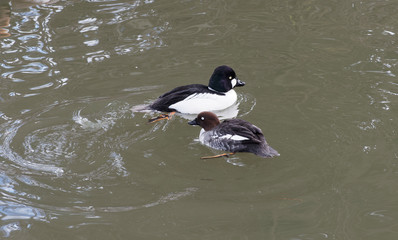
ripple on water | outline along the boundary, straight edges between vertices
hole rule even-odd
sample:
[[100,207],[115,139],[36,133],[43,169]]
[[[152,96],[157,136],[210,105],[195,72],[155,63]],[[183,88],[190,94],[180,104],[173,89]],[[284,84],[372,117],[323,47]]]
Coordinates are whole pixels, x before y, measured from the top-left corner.
[[2,224],[0,227],[0,233],[5,237],[9,237],[13,231],[17,231],[23,229],[19,221],[32,219],[38,221],[47,221],[47,216],[44,210],[38,207],[31,206],[30,201],[40,199],[37,195],[25,193],[17,190],[19,184],[17,180],[14,180],[4,174],[0,174],[0,192],[2,196],[2,200],[0,200],[0,219],[2,220]]
[[[86,99],[79,102],[57,102],[50,106],[45,107],[39,112],[22,115],[19,119],[8,118],[0,127],[0,156],[3,161],[0,167],[2,171],[0,175],[0,193],[3,197],[0,202],[0,218],[4,221],[0,227],[0,234],[7,236],[13,232],[26,228],[26,220],[50,222],[56,219],[66,217],[74,222],[70,227],[75,227],[82,223],[90,222],[95,223],[101,219],[103,213],[112,212],[121,212],[153,207],[183,198],[196,192],[198,188],[186,187],[170,192],[146,187],[146,182],[137,183],[130,171],[125,165],[124,152],[133,143],[145,139],[159,128],[153,127],[146,131],[139,129],[119,134],[115,134],[111,131],[121,126],[120,121],[127,118],[131,121],[131,108],[129,104],[118,101],[106,103]],[[137,199],[126,200],[118,197],[118,191],[136,191]],[[116,199],[109,203],[109,198]],[[71,114],[65,116],[65,112]]]
[[[31,174],[42,174],[46,172],[51,175],[60,176],[64,174],[66,169],[70,172],[79,173],[79,169],[73,169],[73,164],[77,162],[81,164],[85,162],[89,165],[93,165],[91,158],[98,153],[102,156],[101,148],[103,143],[98,139],[106,135],[107,131],[112,128],[120,117],[129,111],[128,106],[119,105],[112,103],[99,115],[103,114],[100,118],[93,121],[81,116],[81,110],[78,111],[68,119],[58,117],[52,112],[57,112],[61,109],[69,107],[70,102],[66,102],[61,104],[56,104],[43,111],[35,116],[26,116],[26,119],[22,119],[10,120],[0,125],[1,132],[0,139],[2,143],[0,146],[0,156],[8,160],[14,165],[20,166],[20,170],[32,171]],[[106,155],[111,159],[119,163],[114,166],[120,166],[120,156],[116,153],[105,148]],[[51,117],[45,117],[42,115],[51,115]]]
[[0,125],[0,129],[2,133],[0,136],[0,140],[2,143],[0,146],[0,156],[10,161],[14,164],[17,164],[19,167],[34,170],[41,172],[47,172],[59,175],[63,173],[63,169],[52,164],[45,164],[41,162],[37,162],[35,159],[33,162],[28,159],[24,159],[19,153],[13,150],[12,144],[17,134],[19,129],[24,125],[23,121],[19,119],[13,120],[7,122]]

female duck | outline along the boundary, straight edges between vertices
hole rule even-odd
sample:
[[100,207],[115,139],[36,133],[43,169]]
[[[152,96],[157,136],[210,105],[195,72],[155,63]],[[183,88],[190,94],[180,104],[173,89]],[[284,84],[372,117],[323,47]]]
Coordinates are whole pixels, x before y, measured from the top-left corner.
[[[225,120],[221,123],[216,115],[211,112],[201,112],[195,119],[189,122],[190,125],[198,125],[202,127],[199,137],[201,143],[216,149],[232,152],[233,155],[236,152],[250,152],[262,157],[272,157],[281,155],[278,152],[268,145],[262,132],[258,127],[246,121],[239,119],[235,119]],[[230,154],[222,154],[213,157],[225,156]]]

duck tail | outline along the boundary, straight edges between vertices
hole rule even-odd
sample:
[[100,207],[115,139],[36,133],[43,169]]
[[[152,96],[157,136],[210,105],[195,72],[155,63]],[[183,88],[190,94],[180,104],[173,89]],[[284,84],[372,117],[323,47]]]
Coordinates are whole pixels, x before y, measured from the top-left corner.
[[267,158],[279,156],[281,155],[274,149],[271,146],[267,145],[260,149],[262,150],[258,152],[257,155]]
[[150,105],[146,104],[140,104],[142,105],[137,105],[132,107],[130,110],[133,112],[149,112],[151,110]]

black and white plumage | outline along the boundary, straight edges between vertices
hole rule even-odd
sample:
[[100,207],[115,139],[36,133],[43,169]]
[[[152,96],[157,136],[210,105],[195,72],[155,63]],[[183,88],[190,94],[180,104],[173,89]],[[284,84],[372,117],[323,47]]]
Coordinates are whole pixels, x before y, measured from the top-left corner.
[[201,112],[195,119],[189,122],[190,125],[198,125],[202,127],[199,137],[201,143],[215,149],[227,151],[235,153],[236,152],[250,152],[262,157],[272,157],[281,155],[278,152],[268,145],[261,129],[246,121],[239,119],[224,120],[221,124],[220,122],[215,114],[211,112]]
[[203,111],[217,111],[225,109],[229,107],[235,103],[237,99],[237,95],[233,88],[239,86],[243,86],[246,84],[238,79],[233,69],[224,65],[216,68],[213,73],[209,81],[209,85],[207,86],[200,84],[193,84],[177,87],[170,91],[162,95],[151,104],[149,106],[150,109],[166,112],[177,112],[191,114],[197,114]]

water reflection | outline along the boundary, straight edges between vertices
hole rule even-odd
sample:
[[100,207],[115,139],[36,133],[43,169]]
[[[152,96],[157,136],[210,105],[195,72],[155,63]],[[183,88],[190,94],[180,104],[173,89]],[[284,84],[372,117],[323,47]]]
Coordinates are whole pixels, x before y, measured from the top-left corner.
[[0,212],[1,218],[3,221],[16,220],[31,219],[38,220],[45,220],[46,215],[45,215],[43,210],[39,209],[33,207],[20,204],[16,204],[15,202],[0,201]]
[[[1,77],[5,80],[1,83],[8,86],[4,89],[10,92],[0,92],[0,95],[8,97],[3,97],[4,101],[17,97],[30,97],[40,95],[42,90],[47,88],[58,87],[59,83],[64,84],[64,79],[57,76],[59,73],[56,68],[58,64],[52,56],[53,52],[51,45],[52,35],[49,26],[49,22],[53,14],[61,9],[59,6],[33,6],[33,2],[28,5],[29,1],[21,3],[17,1],[11,3],[13,7],[12,17],[11,36],[7,38],[2,39],[1,46],[3,57],[1,60]],[[20,88],[22,82],[26,88]],[[27,8],[17,9],[20,7],[26,7],[31,6]],[[20,89],[16,92],[14,89]]]
[[10,235],[12,232],[22,230],[22,228],[19,222],[10,222],[12,223],[5,224],[1,226],[0,227],[0,231],[4,237],[10,237]]
[[3,174],[8,171],[4,171],[0,176],[0,219],[2,220],[2,224],[0,227],[0,232],[2,236],[7,237],[14,231],[22,230],[20,220],[29,220],[31,219],[37,221],[47,221],[47,216],[44,210],[37,207],[33,207],[31,201],[40,199],[38,196],[18,190],[20,183],[17,179],[12,179],[6,175]]
[[[10,16],[10,5],[6,4],[1,7],[3,19],[7,19],[11,16],[13,20],[8,29],[12,37],[4,38],[0,41],[3,56],[0,64],[1,70],[1,77],[7,81],[1,84],[8,84],[9,92],[0,92],[0,99],[6,100],[15,97],[31,97],[41,95],[46,90],[58,89],[66,86],[71,79],[76,79],[76,75],[71,74],[75,72],[84,72],[85,65],[75,65],[72,72],[67,64],[60,68],[60,64],[65,62],[86,63],[93,65],[104,62],[115,56],[141,54],[145,51],[166,45],[161,36],[168,27],[168,22],[154,22],[158,14],[155,10],[143,6],[152,3],[149,1],[137,1],[122,3],[111,1],[95,1],[75,3],[77,8],[66,3],[55,3],[51,5],[32,6],[28,8],[15,9]],[[76,9],[81,6],[84,13],[86,4],[96,10],[92,14],[88,13],[81,17]],[[80,47],[82,43],[86,48]],[[16,88],[20,91],[10,90]],[[25,89],[18,86],[26,86]],[[9,24],[8,20],[3,22]]]
[[9,30],[7,29],[10,25],[11,10],[10,7],[9,3],[4,1],[1,1],[0,4],[0,38],[2,38],[9,37],[10,35]]
[[14,10],[26,8],[39,4],[51,4],[56,2],[59,0],[14,0],[12,1],[1,1],[0,4],[0,38],[10,37],[11,35],[8,29],[7,29],[10,25],[10,21],[12,16],[11,11],[12,8]]

